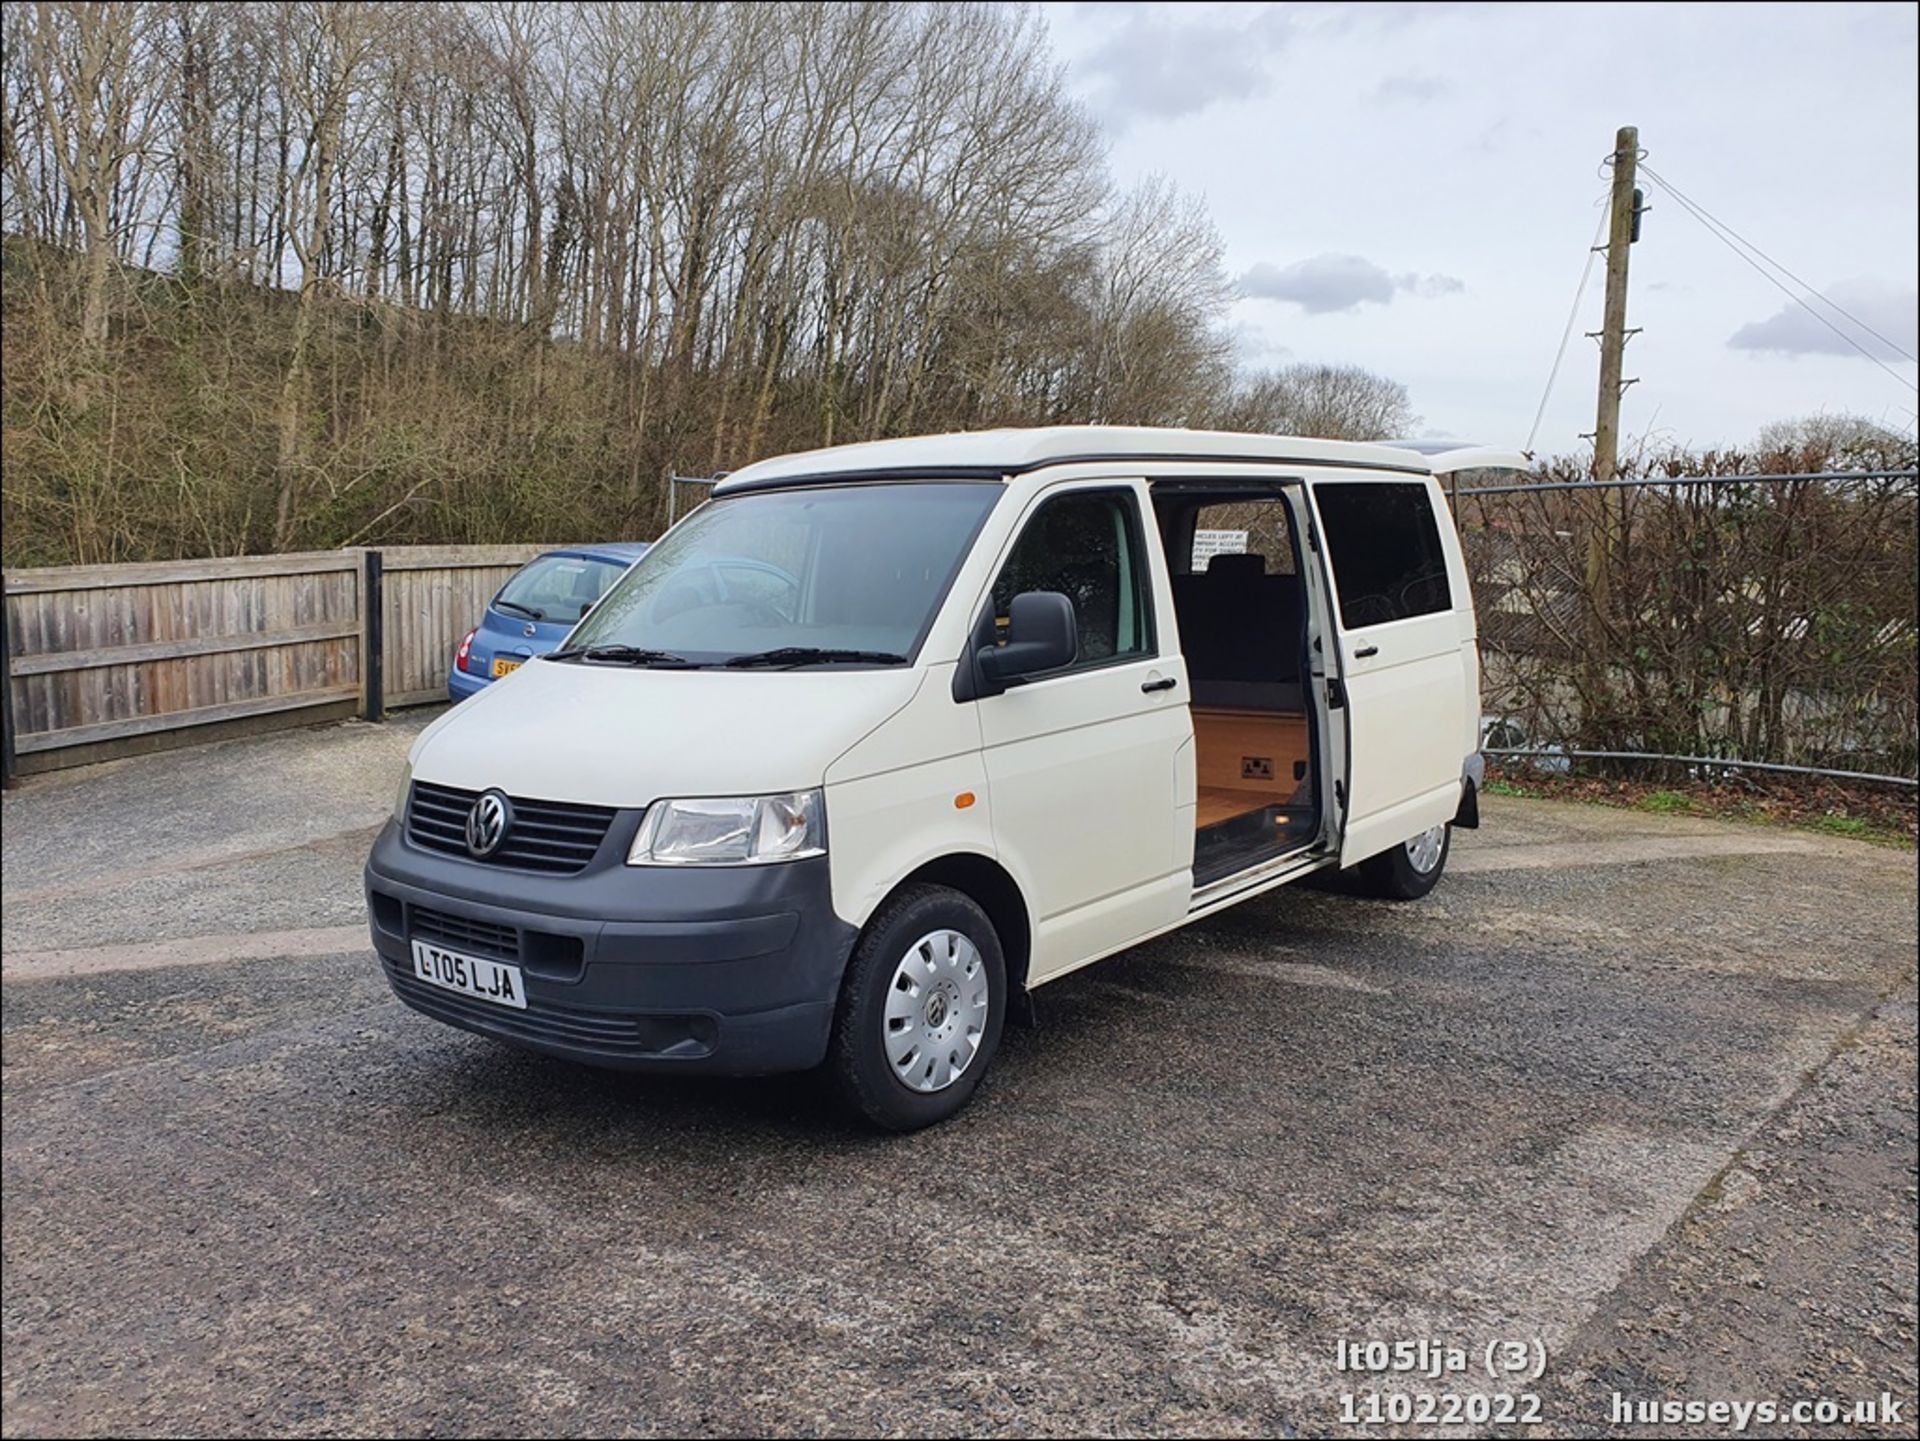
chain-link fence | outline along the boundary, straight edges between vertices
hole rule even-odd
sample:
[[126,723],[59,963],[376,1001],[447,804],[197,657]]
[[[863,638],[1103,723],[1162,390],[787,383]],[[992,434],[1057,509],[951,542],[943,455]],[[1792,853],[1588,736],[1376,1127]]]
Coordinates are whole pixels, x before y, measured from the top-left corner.
[[1700,775],[1709,760],[1748,762],[1757,770],[1808,768],[1912,783],[1916,773],[1916,571],[1916,475],[1908,470],[1790,475],[1652,476],[1600,486],[1574,480],[1459,488],[1453,499],[1476,595],[1484,662],[1485,740],[1489,752],[1538,752],[1527,764],[1548,768],[1632,766],[1642,774]]

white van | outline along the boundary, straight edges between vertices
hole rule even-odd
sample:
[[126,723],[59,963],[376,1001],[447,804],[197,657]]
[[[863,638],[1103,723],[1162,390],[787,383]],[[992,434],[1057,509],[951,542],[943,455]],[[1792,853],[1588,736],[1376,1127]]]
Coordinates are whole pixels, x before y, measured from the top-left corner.
[[773,459],[729,476],[606,594],[561,646],[441,717],[425,731],[365,873],[373,941],[399,998],[426,1015],[499,1039],[592,1064],[689,1072],[768,1073],[826,1066],[851,1105],[879,1126],[911,1130],[962,1107],[992,1062],[1004,1022],[1039,985],[1212,912],[1322,869],[1353,867],[1374,894],[1412,900],[1439,880],[1452,826],[1477,824],[1479,684],[1474,607],[1438,472],[1523,462],[1518,456],[1196,431],[1065,427],[877,442]]

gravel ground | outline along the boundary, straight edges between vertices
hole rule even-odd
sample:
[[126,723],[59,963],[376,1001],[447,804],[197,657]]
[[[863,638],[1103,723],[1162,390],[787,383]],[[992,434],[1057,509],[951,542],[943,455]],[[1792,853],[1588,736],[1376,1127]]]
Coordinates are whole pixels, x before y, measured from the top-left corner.
[[[4,1430],[7,1435],[428,1433],[1473,1434],[1471,1427],[1345,1425],[1343,1406],[1495,1390],[1485,1376],[1379,1377],[1337,1371],[1336,1342],[1428,1338],[1478,1358],[1490,1340],[1539,1341],[1547,1366],[1530,1432],[1583,1435],[1606,1428],[1611,1400],[1902,1399],[1903,1421],[1847,1434],[1915,1434],[1915,876],[1912,856],[1842,841],[1554,803],[1493,799],[1435,895],[1410,907],[1291,887],[1040,991],[1038,1028],[1013,1032],[973,1108],[942,1129],[892,1140],[848,1130],[809,1080],[675,1082],[596,1072],[513,1052],[420,1018],[391,1000],[359,935],[358,864],[388,805],[415,719],[230,743],[33,780],[4,799]],[[1835,1434],[1835,1427],[1754,1426],[1752,1434]]]

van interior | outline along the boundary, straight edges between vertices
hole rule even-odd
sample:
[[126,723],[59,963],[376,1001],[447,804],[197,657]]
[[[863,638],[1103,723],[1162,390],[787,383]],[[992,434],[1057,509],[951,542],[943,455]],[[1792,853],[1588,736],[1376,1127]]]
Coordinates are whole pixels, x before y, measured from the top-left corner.
[[1187,666],[1196,751],[1197,793],[1194,881],[1199,887],[1306,845],[1320,830],[1314,727],[1308,707],[1307,599],[1288,501],[1278,491],[1212,490],[1181,486],[1155,488],[1155,508],[1170,566],[1176,617]]

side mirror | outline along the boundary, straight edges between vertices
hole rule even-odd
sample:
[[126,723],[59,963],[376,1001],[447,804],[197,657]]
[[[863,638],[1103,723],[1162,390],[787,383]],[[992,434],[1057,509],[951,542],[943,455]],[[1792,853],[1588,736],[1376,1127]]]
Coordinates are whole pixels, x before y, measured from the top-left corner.
[[1016,595],[1010,605],[1008,642],[1003,646],[990,645],[979,648],[975,659],[982,678],[996,691],[1029,676],[1066,667],[1077,657],[1077,625],[1072,601],[1062,592],[1036,591]]

